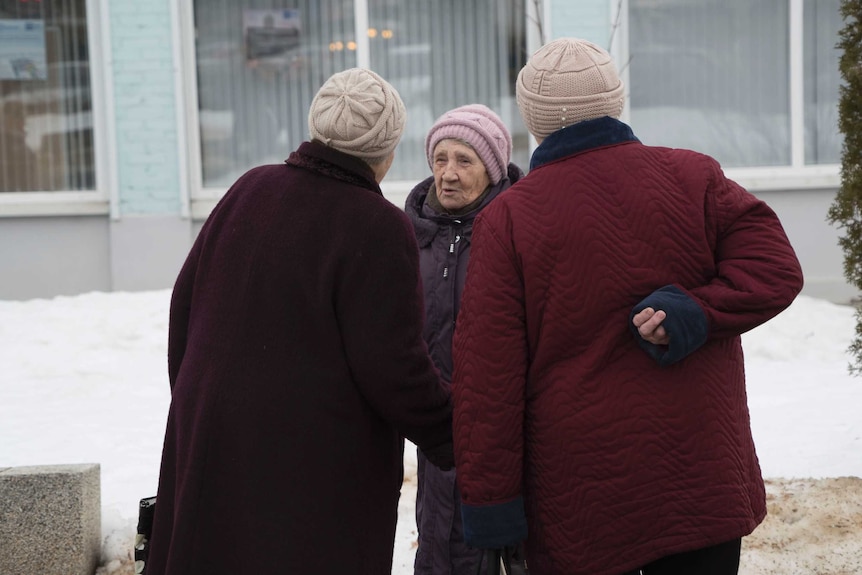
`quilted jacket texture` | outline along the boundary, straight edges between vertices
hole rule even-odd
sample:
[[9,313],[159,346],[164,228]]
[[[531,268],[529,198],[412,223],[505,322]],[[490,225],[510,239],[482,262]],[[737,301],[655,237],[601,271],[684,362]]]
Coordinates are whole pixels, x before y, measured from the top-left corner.
[[427,450],[451,441],[451,405],[421,337],[422,309],[417,247],[407,216],[383,197],[368,164],[322,145],[306,142],[282,165],[256,167],[239,178],[206,221],[177,279],[171,300],[168,356],[171,396],[147,575],[221,575],[285,573],[332,574],[390,572],[400,490],[403,479],[403,436]]
[[[471,260],[455,336],[453,393],[456,458],[467,542],[477,547],[497,547],[526,537],[528,563],[533,575],[567,574],[612,575],[634,569],[660,557],[721,543],[750,533],[766,515],[764,486],[750,430],[740,335],[785,310],[803,286],[800,265],[775,213],[764,203],[725,176],[715,160],[695,152],[642,145],[625,124],[607,117],[577,124],[553,134],[535,151],[530,173],[484,210],[475,223]],[[671,344],[666,349],[639,341],[629,324],[633,311],[650,305],[666,311]]]

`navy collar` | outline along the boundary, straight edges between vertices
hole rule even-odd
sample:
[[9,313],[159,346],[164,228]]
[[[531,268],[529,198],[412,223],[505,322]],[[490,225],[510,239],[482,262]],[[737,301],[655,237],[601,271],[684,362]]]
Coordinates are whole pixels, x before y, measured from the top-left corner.
[[535,150],[531,158],[530,167],[531,171],[536,168],[559,159],[590,150],[630,142],[639,142],[628,125],[618,120],[607,116],[599,118],[583,121],[557,131],[548,136]]

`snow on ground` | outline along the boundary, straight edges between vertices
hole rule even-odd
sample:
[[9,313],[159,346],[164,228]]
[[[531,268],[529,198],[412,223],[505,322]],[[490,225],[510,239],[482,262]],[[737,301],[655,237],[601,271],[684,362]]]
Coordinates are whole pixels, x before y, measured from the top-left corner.
[[[0,301],[0,467],[96,462],[101,465],[103,552],[102,574],[127,572],[139,498],[155,494],[164,424],[170,399],[166,371],[166,349],[169,290],[135,293],[93,293],[47,300]],[[742,575],[774,574],[862,574],[862,479],[862,461],[862,379],[849,376],[846,350],[854,333],[855,321],[852,308],[802,296],[784,313],[743,337],[753,431],[769,492],[770,518],[745,543]],[[415,451],[408,447],[392,574],[411,574],[414,546]]]

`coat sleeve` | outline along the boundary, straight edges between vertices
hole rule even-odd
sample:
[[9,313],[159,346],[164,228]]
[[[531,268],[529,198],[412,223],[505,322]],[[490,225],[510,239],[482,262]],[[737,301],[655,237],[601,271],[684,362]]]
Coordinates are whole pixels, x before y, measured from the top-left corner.
[[711,161],[712,176],[705,200],[707,224],[714,232],[716,276],[707,285],[691,287],[690,292],[693,297],[704,309],[710,326],[709,337],[730,337],[739,335],[767,321],[789,306],[803,287],[803,273],[795,252],[776,214],[768,205],[725,176],[716,162]]
[[393,206],[391,210],[381,210],[355,241],[351,254],[346,258],[343,276],[337,289],[334,303],[348,362],[354,379],[362,394],[380,416],[395,426],[399,433],[413,442],[437,464],[431,453],[447,453],[451,461],[451,404],[448,390],[440,382],[438,373],[431,362],[422,334],[424,310],[420,279],[418,250],[410,222],[402,212]]
[[[480,548],[497,548],[518,543],[526,538],[527,531],[522,492],[522,473],[524,450],[525,383],[529,363],[523,287],[519,265],[508,232],[506,211],[492,204],[478,217],[474,227],[466,284],[453,342],[454,370],[453,387],[455,456],[462,502],[462,514],[466,544]],[[504,221],[502,226],[497,225],[498,218]]]
[[[629,326],[641,347],[662,365],[669,365],[686,357],[711,338],[735,337],[764,323],[788,307],[803,288],[803,273],[795,252],[776,214],[768,205],[725,176],[715,160],[707,159],[709,179],[704,199],[704,208],[707,237],[714,246],[715,273],[709,282],[699,286],[669,285],[656,290],[634,307],[629,318]],[[641,339],[631,323],[631,316],[647,307],[664,310],[668,313],[664,325],[671,339],[670,346],[656,346]]]
[[169,315],[168,348],[168,363],[169,383],[172,391],[176,382],[187,345],[192,296],[199,254],[201,238],[195,244],[187,257],[174,285],[171,297]]

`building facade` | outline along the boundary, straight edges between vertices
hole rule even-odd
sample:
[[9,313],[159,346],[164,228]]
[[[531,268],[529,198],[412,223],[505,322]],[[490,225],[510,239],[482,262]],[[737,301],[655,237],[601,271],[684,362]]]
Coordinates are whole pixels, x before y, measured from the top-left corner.
[[396,85],[408,108],[408,125],[392,170],[383,185],[385,196],[400,206],[413,185],[429,174],[423,151],[424,133],[443,110],[471,102],[485,103],[500,114],[514,135],[514,161],[526,168],[533,145],[522,124],[514,101],[514,79],[529,54],[547,40],[564,36],[583,37],[609,48],[627,85],[625,118],[644,143],[696,149],[716,157],[730,176],[767,202],[778,212],[803,265],[806,294],[846,303],[858,294],[843,278],[839,233],[825,219],[839,184],[841,137],[837,130],[839,0],[472,0],[187,0],[63,0],[0,0],[0,299],[26,299],[95,291],[160,289],[170,287],[204,219],[233,181],[252,165],[281,162],[307,135],[306,111],[317,88],[332,72],[355,66],[371,67]]

